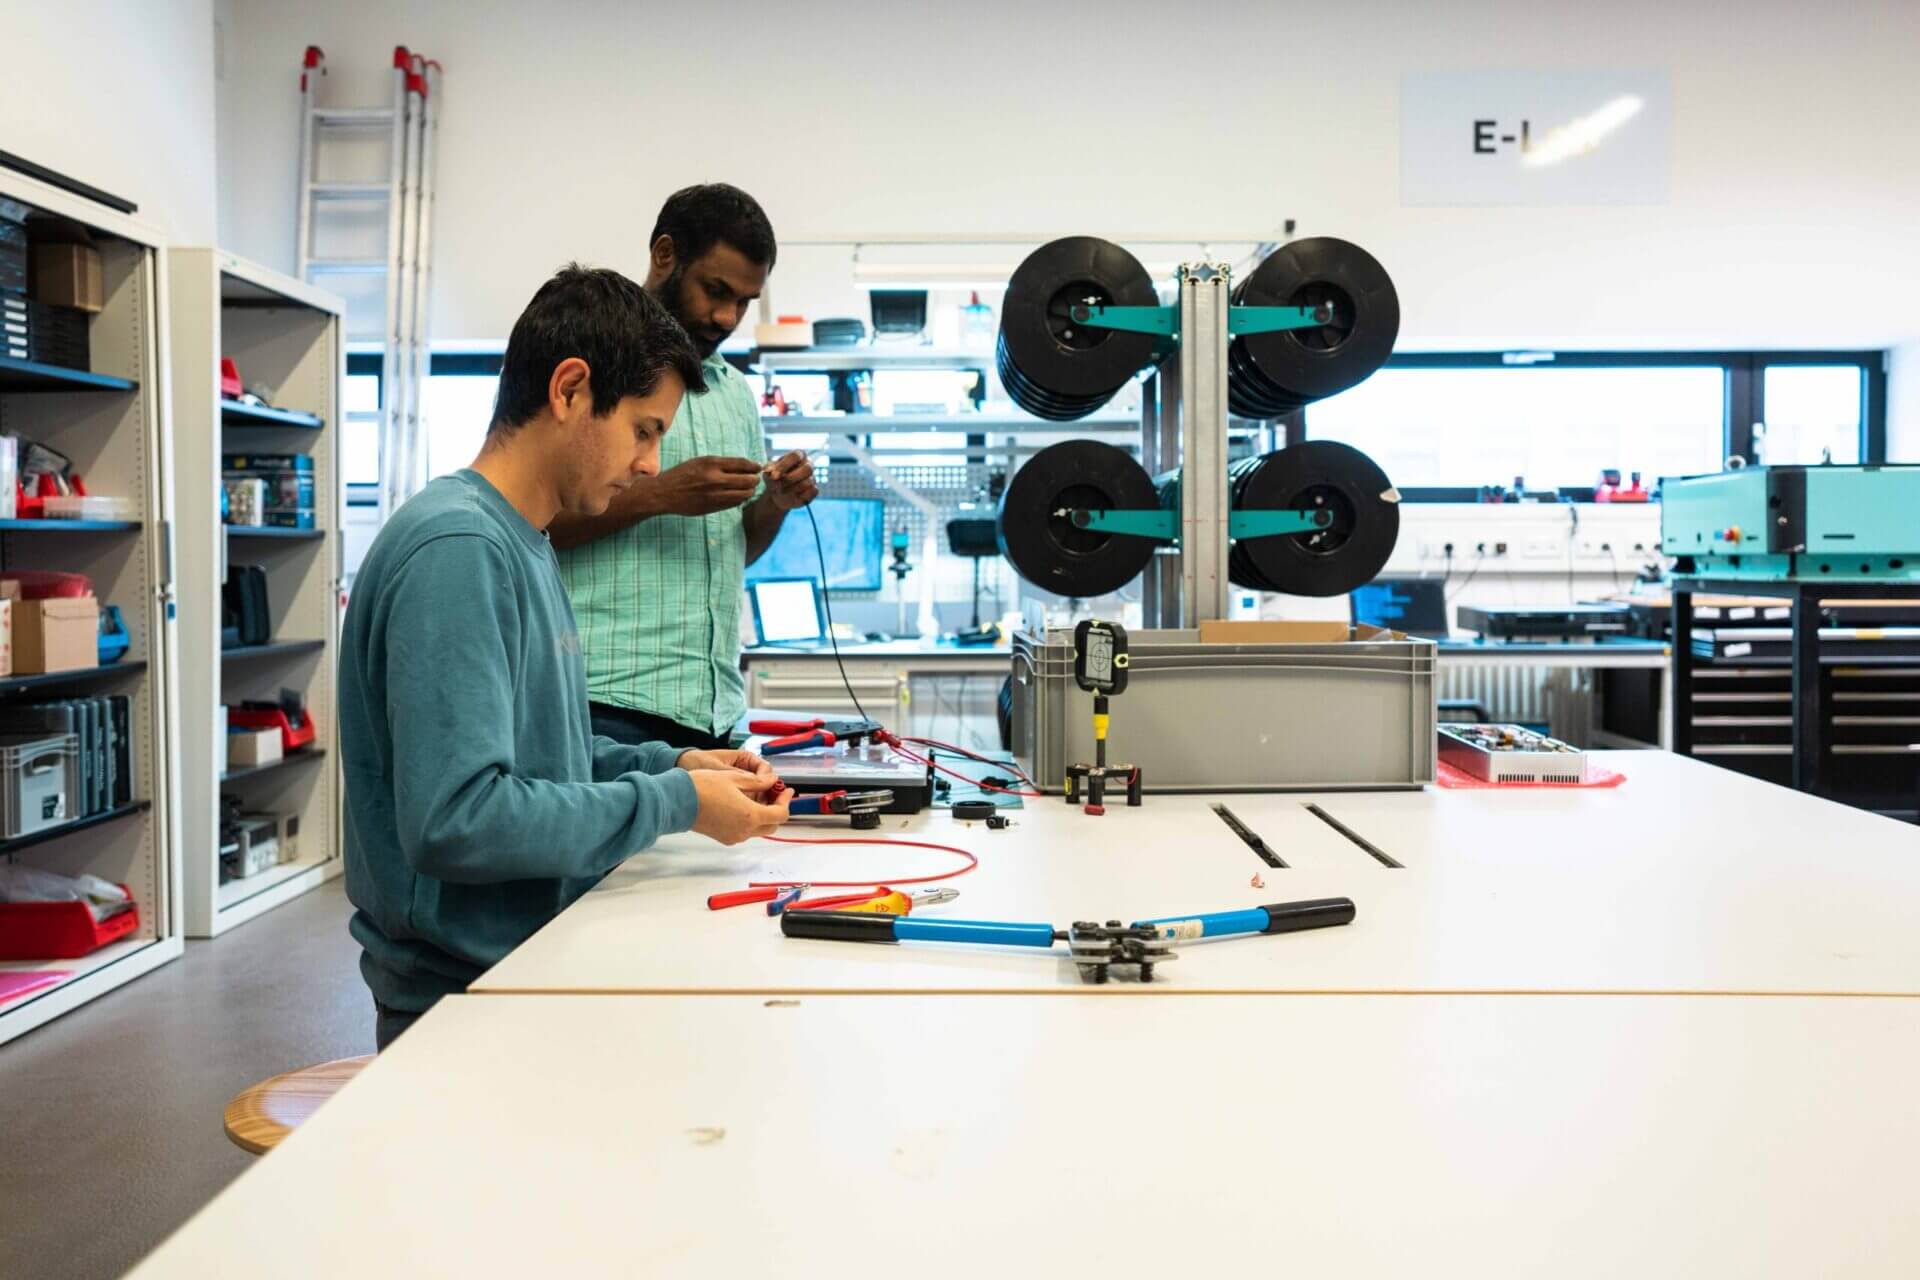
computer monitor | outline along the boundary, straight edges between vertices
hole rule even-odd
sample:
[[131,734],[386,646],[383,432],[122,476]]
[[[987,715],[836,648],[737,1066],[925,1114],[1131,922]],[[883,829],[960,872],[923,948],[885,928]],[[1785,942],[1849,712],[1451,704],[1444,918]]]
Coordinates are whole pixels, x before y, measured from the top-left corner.
[[[826,560],[827,588],[839,591],[878,591],[883,585],[885,529],[885,504],[881,499],[821,497],[812,502],[813,521],[802,511],[790,512],[768,550],[746,570],[746,581],[801,578],[819,580],[822,551]],[[814,521],[818,521],[819,543],[815,542]]]
[[1351,622],[1385,627],[1424,638],[1445,638],[1449,633],[1448,613],[1443,580],[1436,578],[1380,578],[1349,593]]
[[762,644],[801,643],[824,640],[826,633],[818,583],[812,578],[799,579],[765,579],[748,585],[758,642]]

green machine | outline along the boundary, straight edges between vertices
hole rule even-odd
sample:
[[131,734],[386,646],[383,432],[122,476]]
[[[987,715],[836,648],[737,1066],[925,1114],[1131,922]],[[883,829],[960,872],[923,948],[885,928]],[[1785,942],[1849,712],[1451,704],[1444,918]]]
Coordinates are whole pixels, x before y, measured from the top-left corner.
[[1662,552],[1677,559],[1677,576],[1758,582],[1920,582],[1920,466],[1844,465],[1756,467],[1703,476],[1662,481]]

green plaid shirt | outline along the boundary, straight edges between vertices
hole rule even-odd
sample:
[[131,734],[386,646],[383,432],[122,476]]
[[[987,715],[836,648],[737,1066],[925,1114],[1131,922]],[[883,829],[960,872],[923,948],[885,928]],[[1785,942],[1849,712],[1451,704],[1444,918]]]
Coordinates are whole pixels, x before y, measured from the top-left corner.
[[[745,711],[744,681],[740,669],[739,625],[744,596],[745,544],[743,510],[738,508],[702,517],[656,516],[583,546],[558,553],[561,572],[577,620],[591,701],[648,713],[725,738]],[[717,355],[702,363],[708,391],[686,397],[660,448],[662,471],[698,456],[717,455],[767,460],[758,407],[742,375]]]

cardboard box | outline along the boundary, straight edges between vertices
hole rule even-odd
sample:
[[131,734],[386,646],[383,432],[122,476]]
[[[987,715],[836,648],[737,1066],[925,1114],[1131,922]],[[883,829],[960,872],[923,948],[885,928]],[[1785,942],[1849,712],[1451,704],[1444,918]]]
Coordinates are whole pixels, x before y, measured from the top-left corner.
[[38,674],[98,667],[99,604],[92,596],[80,598],[57,598],[41,600],[17,600],[12,602],[13,668],[15,674]]
[[8,676],[13,673],[13,615],[14,601],[10,598],[0,597],[0,677]]
[[101,254],[90,245],[66,243],[41,243],[34,246],[32,252],[33,281],[32,296],[37,301],[97,313],[104,308],[104,280]]
[[253,766],[277,762],[283,758],[282,734],[278,728],[256,730],[230,730],[227,737],[229,767]]
[[1406,639],[1404,635],[1382,628],[1365,624],[1355,625],[1337,621],[1202,621],[1198,627],[1201,644],[1343,643],[1352,640],[1377,640]]

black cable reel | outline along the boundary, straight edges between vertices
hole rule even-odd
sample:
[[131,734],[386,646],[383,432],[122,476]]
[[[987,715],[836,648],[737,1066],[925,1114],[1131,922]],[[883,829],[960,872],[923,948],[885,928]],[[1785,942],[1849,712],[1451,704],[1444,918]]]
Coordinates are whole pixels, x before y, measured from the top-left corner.
[[1383,470],[1363,452],[1340,442],[1310,440],[1236,464],[1229,469],[1229,504],[1233,511],[1325,511],[1331,517],[1324,526],[1299,534],[1237,539],[1229,548],[1229,580],[1244,588],[1298,596],[1327,597],[1345,594],[1373,580],[1388,561],[1397,542],[1400,521],[1399,496]]
[[1025,411],[1051,421],[1072,421],[1101,408],[1157,355],[1154,336],[1085,325],[1073,319],[1075,306],[1155,306],[1160,303],[1153,281],[1141,263],[1124,248],[1102,239],[1081,236],[1055,240],[1030,253],[1011,276],[1002,306],[996,357],[997,372],[1010,397]]
[[[1380,467],[1358,449],[1334,441],[1308,441],[1236,464],[1228,471],[1231,510],[1327,512],[1326,522],[1309,531],[1236,539],[1229,550],[1229,575],[1236,586],[1285,594],[1322,597],[1344,594],[1374,579],[1393,551],[1399,531],[1399,496]],[[1177,472],[1155,481],[1126,451],[1096,440],[1070,440],[1042,449],[1014,474],[1001,501],[998,524],[1000,549],[1024,580],[1063,597],[1088,598],[1118,591],[1146,568],[1160,543],[1151,538],[1082,527],[1074,522],[1074,511],[1140,511],[1160,509],[1180,502]]]
[[1327,307],[1330,323],[1314,327],[1235,336],[1228,347],[1229,408],[1238,417],[1261,420],[1280,417],[1357,385],[1385,363],[1397,337],[1401,311],[1392,281],[1379,261],[1356,245],[1329,236],[1292,241],[1268,256],[1234,290],[1230,301],[1236,306]]
[[1079,439],[1060,442],[1039,451],[1015,472],[1002,498],[997,525],[1001,550],[1024,580],[1065,597],[1087,598],[1115,592],[1139,575],[1149,564],[1158,544],[1152,539],[1077,527],[1070,516],[1074,510],[1140,510],[1158,507],[1154,483],[1137,461],[1125,451],[1099,440]]

